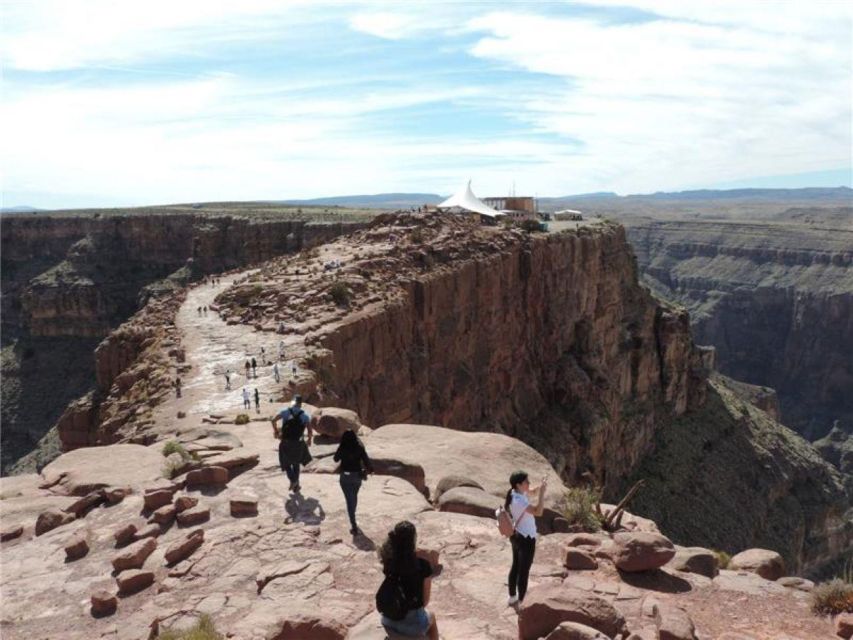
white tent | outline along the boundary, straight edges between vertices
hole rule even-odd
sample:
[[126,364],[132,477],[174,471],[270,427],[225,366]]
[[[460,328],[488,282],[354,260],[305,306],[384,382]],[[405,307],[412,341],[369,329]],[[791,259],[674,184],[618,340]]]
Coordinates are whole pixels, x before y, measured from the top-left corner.
[[436,206],[438,210],[452,210],[454,209],[473,212],[492,218],[505,215],[489,206],[475,196],[471,190],[471,181],[469,180],[466,187]]

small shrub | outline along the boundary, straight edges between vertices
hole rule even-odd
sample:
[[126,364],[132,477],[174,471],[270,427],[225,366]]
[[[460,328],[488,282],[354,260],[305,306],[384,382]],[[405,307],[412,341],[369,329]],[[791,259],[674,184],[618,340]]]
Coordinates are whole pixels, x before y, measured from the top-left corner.
[[225,640],[224,636],[217,632],[210,616],[204,614],[199,619],[197,623],[192,627],[184,631],[177,632],[173,631],[168,631],[157,635],[157,640]]
[[563,515],[570,525],[580,525],[585,531],[592,532],[600,530],[602,522],[597,510],[597,506],[600,502],[602,495],[601,489],[596,488],[574,487],[566,490],[561,505]]
[[184,460],[190,458],[190,454],[181,443],[171,440],[165,443],[162,450],[162,454],[165,458],[174,453],[178,453]]
[[235,424],[238,425],[242,425],[247,424],[251,421],[249,415],[245,414],[238,414],[235,419]]
[[718,550],[714,550],[714,554],[717,556],[718,564],[718,569],[725,569],[728,567],[731,557],[727,552]]
[[349,288],[345,283],[339,281],[336,282],[330,287],[329,292],[334,303],[339,306],[348,306],[351,300],[352,294]]
[[846,612],[853,613],[853,584],[838,578],[822,583],[815,586],[812,592],[812,608],[815,613],[820,614],[833,615]]

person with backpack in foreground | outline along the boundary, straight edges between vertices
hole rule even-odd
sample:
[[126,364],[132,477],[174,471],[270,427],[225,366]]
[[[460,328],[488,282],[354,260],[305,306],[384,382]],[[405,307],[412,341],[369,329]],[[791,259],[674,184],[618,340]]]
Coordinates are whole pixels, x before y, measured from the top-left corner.
[[[312,459],[308,447],[313,444],[313,431],[310,424],[310,415],[302,409],[302,395],[295,395],[291,406],[286,408],[272,419],[273,433],[276,438],[280,438],[279,453],[279,460],[281,468],[286,474],[290,482],[289,490],[297,492],[301,489],[299,482],[300,465],[309,463]],[[307,445],[303,437],[307,427]],[[283,421],[280,431],[277,424],[279,420]]]
[[[528,474],[523,471],[516,471],[510,477],[510,489],[507,493],[504,506],[504,512],[498,514],[498,523],[502,533],[509,534],[512,548],[512,563],[508,578],[508,586],[509,592],[508,605],[512,606],[524,600],[527,591],[529,575],[535,553],[535,549],[537,533],[535,516],[541,516],[544,508],[544,497],[547,485],[545,477],[537,488],[531,489]],[[535,506],[530,506],[529,493],[537,493],[537,501]],[[507,527],[506,519],[512,520]]]
[[363,480],[367,479],[367,474],[373,472],[372,465],[363,444],[352,429],[348,429],[343,434],[338,448],[333,457],[334,461],[340,462],[340,485],[345,497],[347,510],[351,526],[350,533],[355,536],[359,534],[356,518],[357,497]]
[[376,605],[381,617],[381,623],[386,629],[405,636],[414,637],[426,634],[430,640],[438,640],[439,636],[436,618],[424,608],[429,604],[431,592],[431,579],[433,569],[429,562],[416,556],[416,528],[410,521],[402,521],[396,524],[380,548],[379,553],[385,577],[376,595]]

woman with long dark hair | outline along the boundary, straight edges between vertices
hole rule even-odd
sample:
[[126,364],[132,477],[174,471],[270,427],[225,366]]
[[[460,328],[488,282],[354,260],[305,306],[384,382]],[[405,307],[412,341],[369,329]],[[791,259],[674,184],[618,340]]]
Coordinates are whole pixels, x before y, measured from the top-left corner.
[[399,619],[392,619],[383,611],[381,621],[385,628],[405,636],[416,637],[426,634],[430,640],[439,640],[436,618],[426,608],[430,601],[432,568],[429,562],[416,556],[416,528],[410,521],[402,521],[396,524],[379,550],[379,555],[386,578],[377,596],[377,604],[382,599],[380,595],[388,585],[389,591],[399,595],[403,604]]
[[359,530],[356,521],[357,496],[363,480],[367,479],[367,474],[373,472],[371,462],[363,445],[353,430],[349,429],[343,434],[338,448],[334,454],[334,461],[340,462],[340,485],[344,494],[348,514],[351,526],[350,534],[358,536]]
[[[508,578],[509,599],[507,603],[511,606],[523,600],[527,591],[529,575],[535,553],[537,532],[535,518],[542,515],[544,507],[544,496],[547,483],[544,477],[539,487],[531,490],[528,473],[516,470],[510,477],[510,488],[506,495],[505,508],[509,513],[513,523],[513,532],[510,539],[512,548],[512,564]],[[537,504],[531,507],[529,493],[537,493]]]

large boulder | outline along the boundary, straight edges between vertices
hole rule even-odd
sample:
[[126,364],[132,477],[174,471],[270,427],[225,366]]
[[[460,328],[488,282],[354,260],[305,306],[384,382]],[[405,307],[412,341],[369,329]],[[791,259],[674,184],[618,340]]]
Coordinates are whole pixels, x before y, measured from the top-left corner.
[[675,606],[656,604],[653,607],[654,618],[658,629],[659,640],[696,640],[696,637],[694,625],[688,614],[683,610]]
[[448,475],[439,480],[433,492],[433,500],[437,502],[445,492],[457,487],[471,487],[483,490],[482,486],[474,480],[464,476],[456,475]]
[[527,595],[519,611],[519,636],[521,640],[537,640],[551,632],[562,622],[576,622],[593,628],[611,637],[625,630],[626,624],[623,615],[608,601],[596,595],[577,588],[553,585],[532,590]]
[[312,427],[320,434],[339,440],[346,430],[352,430],[358,435],[363,425],[357,413],[351,410],[333,407],[323,407],[315,412],[312,416]]
[[668,565],[679,571],[702,575],[713,579],[719,572],[719,561],[717,555],[711,550],[699,547],[677,547],[675,555]]
[[637,572],[657,569],[668,563],[675,555],[675,549],[673,543],[663,535],[647,532],[622,532],[614,535],[615,547],[612,558],[617,568],[627,572]]
[[500,506],[500,500],[494,496],[487,493],[483,490],[473,487],[456,487],[443,493],[438,501],[439,510],[489,518],[494,518],[496,509]]
[[744,551],[735,555],[730,560],[727,568],[734,571],[747,571],[758,575],[768,580],[773,581],[785,576],[785,566],[784,561],[780,554],[775,551],[757,548],[753,548]]
[[186,486],[189,488],[207,487],[214,488],[223,487],[229,482],[229,472],[227,468],[220,466],[208,466],[191,471],[186,476]]
[[564,564],[567,569],[572,570],[594,570],[598,568],[598,562],[591,553],[575,547],[567,547],[565,554],[565,559]]
[[156,448],[133,444],[116,444],[112,445],[80,448],[63,454],[44,468],[41,473],[46,485],[52,485],[54,491],[60,490],[68,495],[84,496],[96,490],[114,486],[140,488],[160,480],[164,458]]
[[153,553],[157,546],[157,542],[155,538],[146,538],[133,544],[120,554],[114,557],[111,564],[118,573],[129,569],[140,569],[144,564],[146,559]]
[[39,536],[60,526],[70,523],[76,519],[73,514],[55,509],[48,509],[40,514],[37,519],[35,526],[35,535]]

